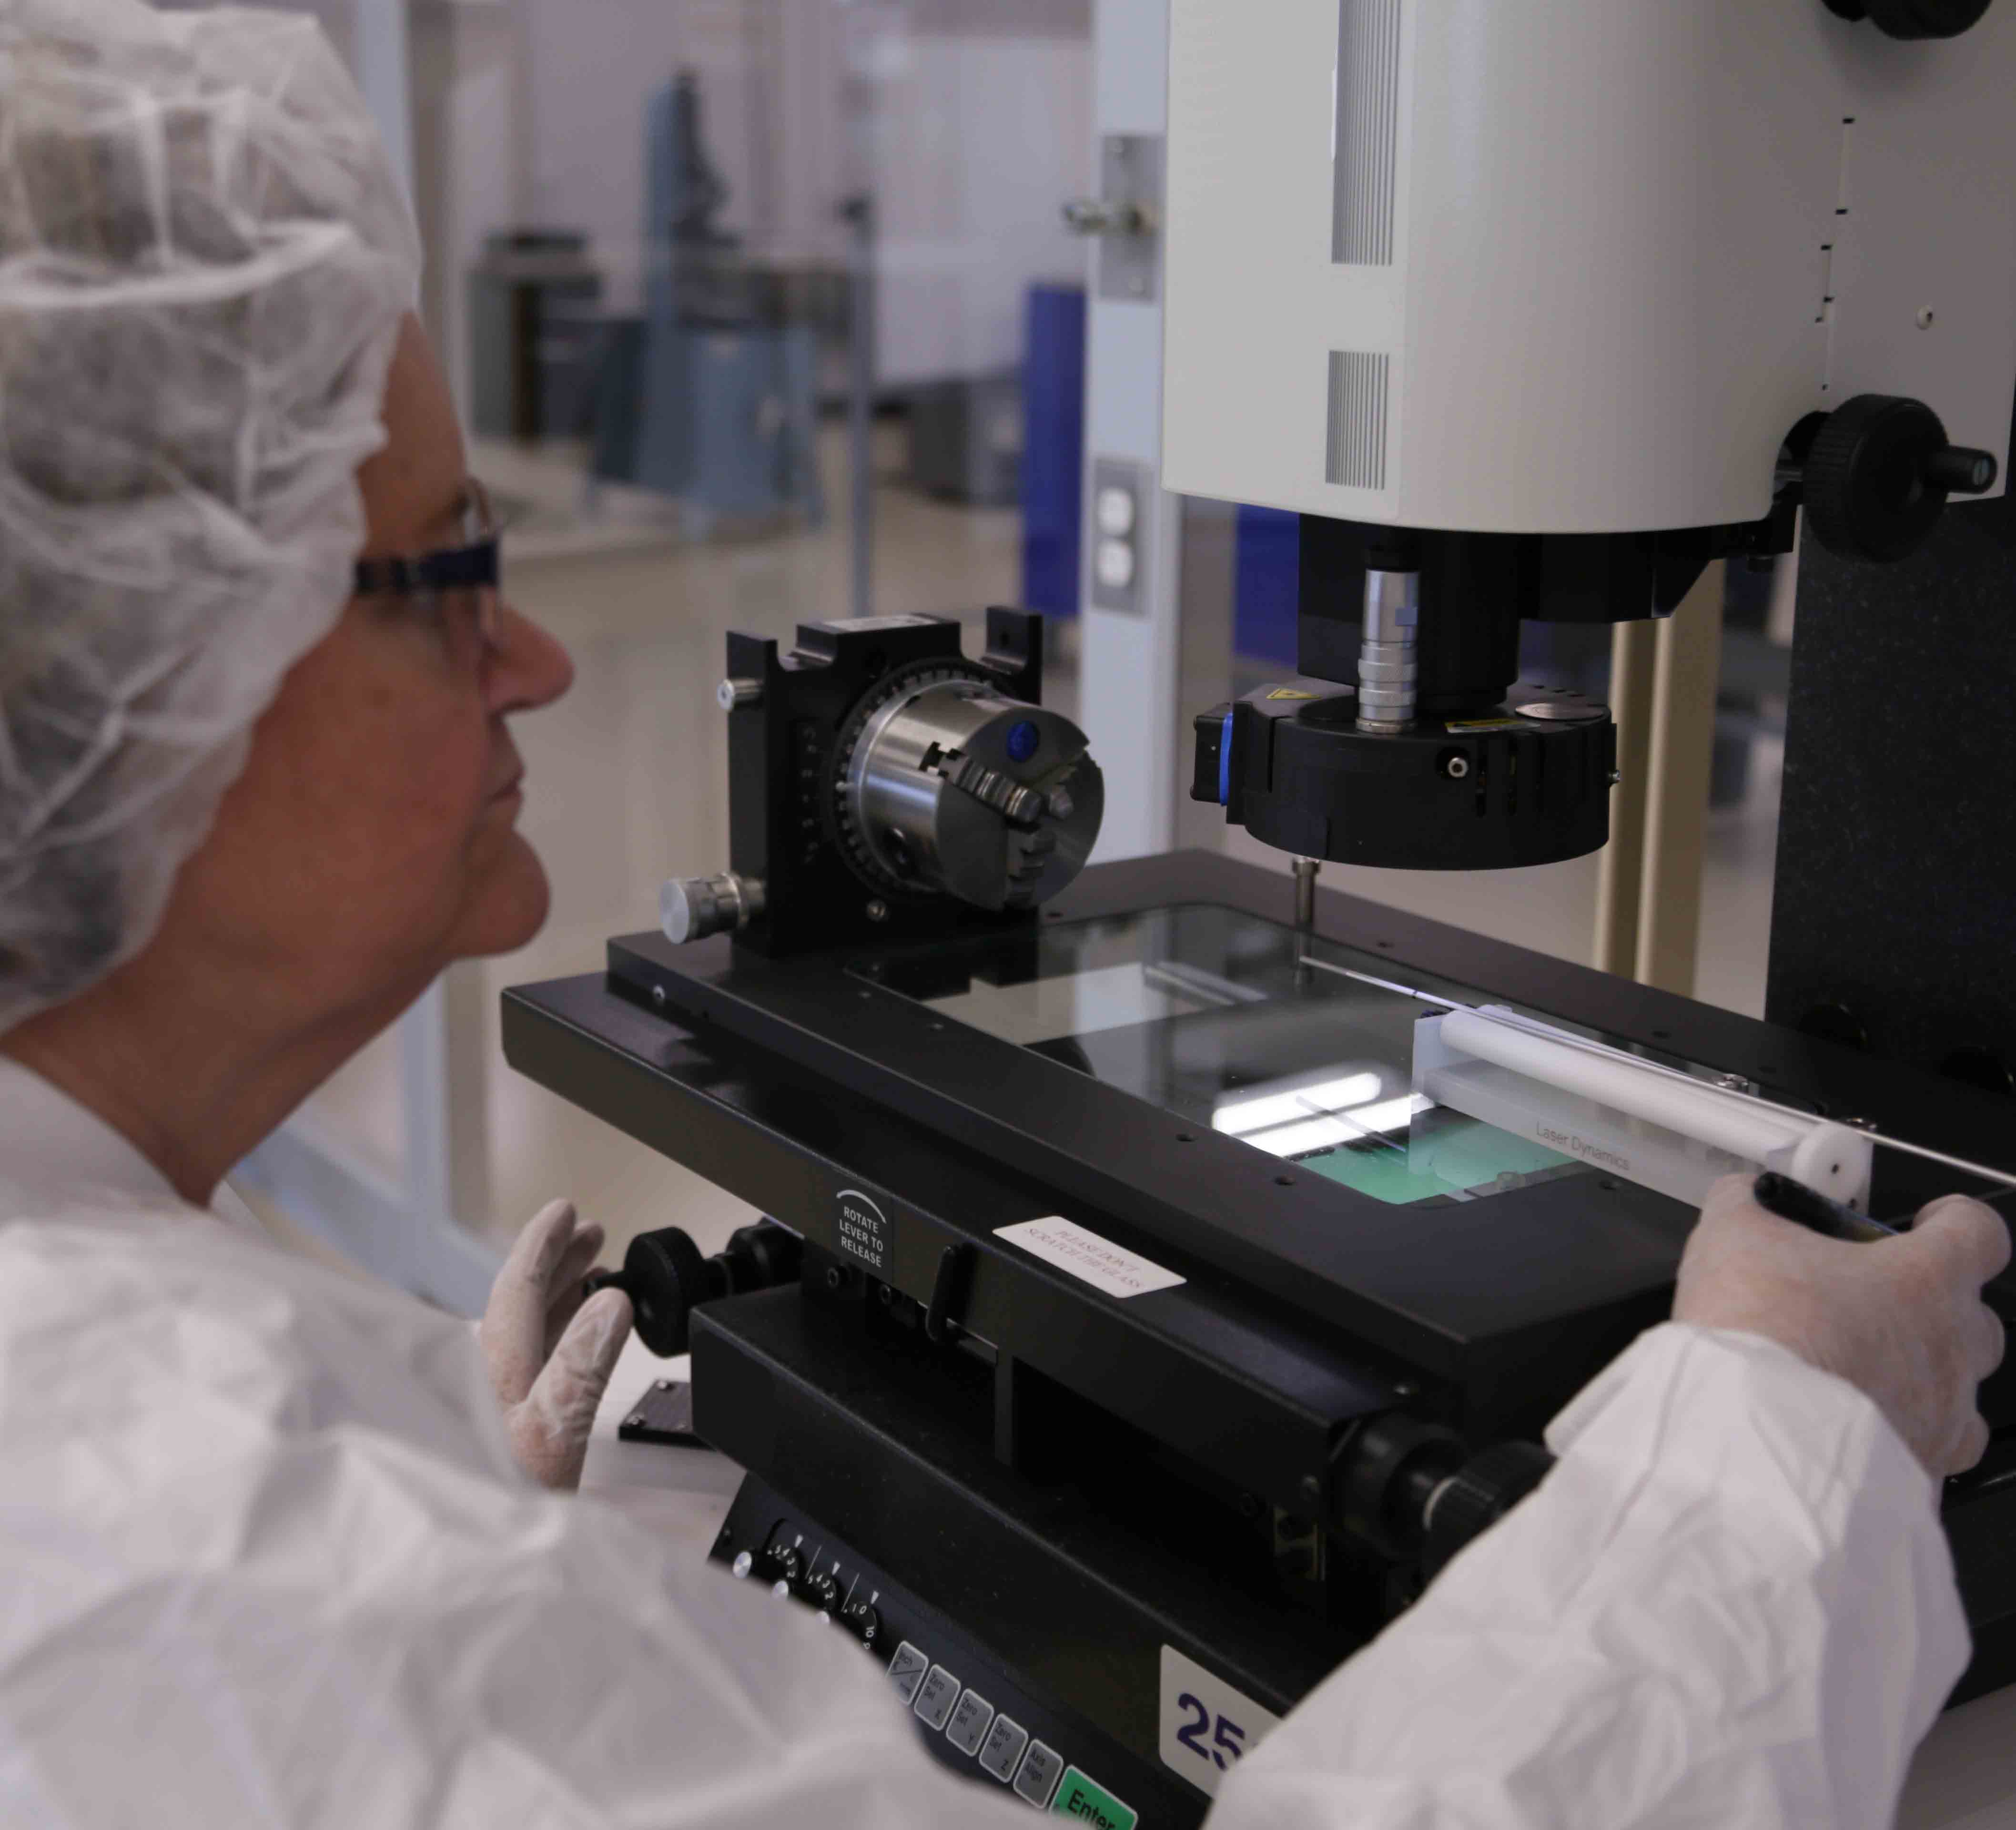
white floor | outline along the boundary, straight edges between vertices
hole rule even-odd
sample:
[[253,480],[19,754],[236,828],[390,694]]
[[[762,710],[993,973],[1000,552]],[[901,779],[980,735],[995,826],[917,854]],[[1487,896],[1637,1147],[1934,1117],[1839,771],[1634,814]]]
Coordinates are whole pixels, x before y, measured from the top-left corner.
[[[714,697],[729,629],[787,638],[797,623],[847,613],[848,546],[843,523],[682,544],[673,524],[641,517],[625,502],[593,539],[569,526],[576,487],[561,472],[503,451],[478,459],[507,492],[548,506],[531,516],[509,571],[512,600],[567,643],[578,669],[574,691],[555,708],[519,722],[519,740],[529,766],[524,829],[542,852],[554,884],[553,915],[539,940],[518,954],[466,968],[477,995],[456,1000],[483,1028],[476,1046],[459,1050],[459,1100],[478,1103],[489,1137],[489,1211],[460,1216],[465,1224],[503,1239],[551,1195],[570,1194],[620,1242],[640,1230],[679,1223],[709,1247],[752,1215],[736,1200],[510,1072],[499,1054],[497,993],[510,984],[599,969],[607,937],[653,925],[662,878],[725,866],[727,780],[723,733]],[[1019,518],[1011,511],[971,511],[925,499],[895,481],[902,448],[886,433],[877,506],[876,609],[977,616],[987,603],[1014,602],[1019,589]],[[1325,882],[1568,958],[1588,958],[1597,861],[1467,877],[1328,868]],[[1761,1011],[1777,802],[1776,755],[1760,756],[1749,803],[1714,820],[1706,891],[1699,995],[1741,1011]],[[355,1061],[313,1102],[317,1111],[397,1174],[401,1126],[395,1052],[383,1041]],[[844,448],[836,438],[828,445],[828,501],[846,502]],[[1233,831],[1227,848],[1284,873],[1284,859]],[[1068,710],[1075,682],[1063,678],[1059,697]]]

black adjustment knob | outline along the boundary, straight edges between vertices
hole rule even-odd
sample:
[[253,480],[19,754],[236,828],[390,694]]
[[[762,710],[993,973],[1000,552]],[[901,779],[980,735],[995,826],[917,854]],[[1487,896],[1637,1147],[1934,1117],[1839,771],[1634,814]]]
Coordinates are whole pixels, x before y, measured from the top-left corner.
[[796,1547],[787,1545],[774,1545],[765,1551],[758,1565],[759,1572],[767,1580],[795,1585],[803,1578],[805,1566],[803,1554]]
[[711,1258],[704,1257],[689,1237],[677,1227],[663,1229],[637,1236],[628,1248],[621,1273],[596,1272],[584,1281],[587,1293],[611,1285],[624,1289],[632,1300],[635,1332],[648,1349],[664,1358],[688,1351],[691,1310],[697,1303],[790,1282],[799,1275],[803,1245],[796,1235],[769,1219],[732,1234],[725,1251]]
[[873,1648],[880,1637],[881,1623],[878,1611],[866,1601],[858,1599],[845,1605],[838,1617],[841,1623],[865,1646]]
[[1928,485],[1954,494],[1982,495],[1993,488],[1999,478],[1999,465],[1993,453],[1971,448],[1948,446],[1931,454],[1921,467],[1921,476]]
[[1407,1557],[1421,1544],[1428,1501],[1461,1461],[1465,1449],[1460,1438],[1445,1427],[1396,1412],[1371,1418],[1346,1443],[1337,1484],[1345,1529],[1391,1556]]
[[821,1612],[830,1613],[835,1611],[841,1598],[841,1592],[835,1577],[829,1572],[815,1569],[804,1577],[797,1586],[799,1595],[808,1605]]
[[1431,1580],[1465,1546],[1494,1524],[1539,1486],[1553,1464],[1553,1457],[1539,1444],[1514,1441],[1496,1445],[1479,1454],[1445,1482],[1428,1507],[1427,1541],[1422,1560],[1424,1576]]
[[1992,456],[1949,445],[1942,422],[1930,408],[1915,400],[1874,394],[1856,397],[1829,415],[1813,436],[1802,471],[1802,498],[1809,526],[1827,549],[1845,557],[1885,563],[1902,560],[1919,549],[1932,532],[1956,485],[1974,494],[1993,485],[1996,469]]
[[1992,0],[1866,0],[1867,15],[1887,36],[1902,40],[1942,39],[1958,37],[1980,23],[1988,10]]
[[727,1290],[736,1294],[780,1286],[797,1279],[802,1261],[802,1242],[797,1234],[767,1218],[731,1233],[725,1249],[714,1262],[721,1265]]
[[635,1332],[652,1352],[665,1358],[688,1351],[690,1313],[693,1305],[721,1293],[708,1277],[708,1265],[690,1237],[680,1230],[670,1227],[636,1237],[626,1251],[621,1281],[632,1299]]

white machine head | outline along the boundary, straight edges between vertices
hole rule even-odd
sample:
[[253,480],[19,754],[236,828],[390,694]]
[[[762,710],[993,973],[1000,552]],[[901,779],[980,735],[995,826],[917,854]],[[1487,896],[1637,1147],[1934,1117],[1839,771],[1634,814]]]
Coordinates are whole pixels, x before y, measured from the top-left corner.
[[[2016,9],[1935,0],[1852,21],[1850,0],[1172,0],[1164,481],[1173,490],[1349,520],[1431,529],[1571,534],[1698,528],[1757,521],[1770,512],[1781,448],[1802,420],[1863,394],[1903,398],[1930,407],[1954,444],[2007,459],[2016,370]],[[1890,36],[1916,15],[1980,23],[1950,38]]]

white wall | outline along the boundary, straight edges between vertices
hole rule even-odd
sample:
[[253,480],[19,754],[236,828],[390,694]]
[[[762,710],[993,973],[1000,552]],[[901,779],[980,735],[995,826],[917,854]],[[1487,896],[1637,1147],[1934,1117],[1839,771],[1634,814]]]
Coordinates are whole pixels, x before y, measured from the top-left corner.
[[[1101,863],[1168,851],[1175,837],[1187,718],[1183,700],[1182,501],[1160,488],[1163,322],[1162,301],[1093,297],[1088,313],[1086,440],[1088,466],[1108,458],[1136,466],[1146,485],[1138,528],[1137,612],[1103,609],[1093,602],[1089,571],[1097,542],[1084,542],[1080,718],[1106,772],[1106,816],[1093,858]],[[1096,133],[1165,135],[1168,0],[1096,0]]]
[[882,208],[879,339],[882,379],[894,383],[1012,366],[1020,358],[1024,291],[1033,279],[1083,279],[1084,247],[1062,227],[1061,204],[1091,188],[1092,59],[1089,41],[1059,37],[1026,39],[949,33],[911,38],[902,60],[878,85],[873,171]]

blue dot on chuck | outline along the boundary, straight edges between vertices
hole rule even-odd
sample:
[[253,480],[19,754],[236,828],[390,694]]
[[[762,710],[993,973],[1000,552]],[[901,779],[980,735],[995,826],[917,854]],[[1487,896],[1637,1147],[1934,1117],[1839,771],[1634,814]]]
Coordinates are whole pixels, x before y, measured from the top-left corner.
[[1024,720],[1015,723],[1007,733],[1006,749],[1010,759],[1017,763],[1027,762],[1036,752],[1040,744],[1040,734],[1038,726],[1033,721]]

